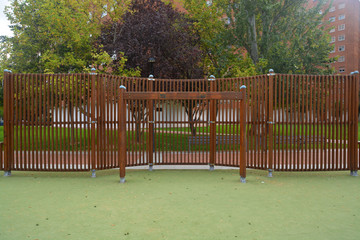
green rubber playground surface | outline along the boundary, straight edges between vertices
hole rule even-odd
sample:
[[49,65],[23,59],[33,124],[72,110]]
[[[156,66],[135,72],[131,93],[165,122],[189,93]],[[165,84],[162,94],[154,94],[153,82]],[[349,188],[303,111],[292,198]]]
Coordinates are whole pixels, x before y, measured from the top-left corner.
[[240,184],[238,170],[216,170],[212,172],[205,170],[157,170],[150,172],[143,170],[128,170],[126,176],[127,184],[119,184],[118,170],[97,171],[97,178],[90,178],[91,173],[59,173],[13,172],[11,177],[0,177],[0,240],[91,239],[204,239],[287,239],[360,239],[360,177],[351,177],[348,172],[274,173],[274,178],[268,179],[266,171],[248,170],[247,184]]

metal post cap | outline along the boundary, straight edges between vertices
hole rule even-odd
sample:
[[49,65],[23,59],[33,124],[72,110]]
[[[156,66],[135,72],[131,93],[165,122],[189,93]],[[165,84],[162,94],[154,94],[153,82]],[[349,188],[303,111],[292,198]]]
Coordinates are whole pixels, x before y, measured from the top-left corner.
[[359,74],[359,70],[358,72],[357,70],[352,73],[354,74]]
[[155,79],[153,75],[149,75],[148,80],[154,81]]
[[210,81],[214,81],[215,80],[215,76],[214,75],[210,75],[208,80]]
[[125,89],[127,88],[123,85],[122,85],[118,88],[123,89],[127,90]]
[[248,88],[244,85],[243,85],[239,88],[241,89],[245,89]]
[[273,69],[269,69],[269,74],[267,75],[271,76],[276,74],[275,73]]
[[96,70],[93,66],[93,68],[91,68],[91,73],[89,74],[93,75],[96,75]]
[[7,69],[5,69],[4,72],[12,73],[12,71]]

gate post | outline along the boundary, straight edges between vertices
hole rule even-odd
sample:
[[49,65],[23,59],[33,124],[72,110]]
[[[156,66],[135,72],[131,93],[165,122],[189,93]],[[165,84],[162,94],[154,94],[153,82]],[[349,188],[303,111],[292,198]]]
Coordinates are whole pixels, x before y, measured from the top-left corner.
[[275,73],[273,69],[269,69],[268,79],[269,78],[268,84],[269,88],[269,93],[268,98],[269,96],[268,107],[268,116],[267,121],[268,135],[269,147],[268,151],[269,161],[268,177],[272,177],[273,167],[273,119],[273,93],[274,85],[273,87]]
[[[155,138],[154,131],[154,101],[152,100],[147,100],[149,107],[148,109],[149,113],[149,118],[148,122],[149,126],[149,133],[147,141],[148,143],[148,155],[149,167],[149,171],[152,171],[153,169],[153,157],[155,150],[155,145],[154,136]],[[155,81],[155,79],[153,75],[149,75],[148,81],[148,92],[152,92],[153,90],[153,84]]]
[[358,160],[359,162],[358,155],[358,143],[357,145],[358,139],[358,120],[359,90],[359,73],[360,72],[356,71],[351,73],[352,77],[351,78],[352,94],[350,94],[351,98],[352,106],[350,110],[350,132],[350,137],[349,135],[350,143],[349,150],[351,151],[349,155],[350,157],[350,175],[353,176],[358,176]]
[[95,85],[96,69],[92,67],[90,75],[91,77],[91,115],[90,120],[91,118],[91,158],[90,156],[91,162],[91,166],[92,176],[90,177],[96,177],[96,163],[95,159],[96,157],[95,142],[96,134],[95,136],[96,127],[95,112],[96,96],[96,83]]
[[246,116],[247,112],[246,105],[246,87],[247,86],[243,85],[240,88],[240,93],[242,94],[242,98],[240,104],[240,165],[239,163],[240,179],[241,183],[246,183],[246,151],[247,147],[246,138]]
[[12,105],[13,95],[13,88],[11,85],[13,81],[11,81],[11,70],[5,70],[4,73],[3,85],[4,103],[4,146],[5,144],[4,153],[4,176],[11,176],[11,164],[14,156],[13,141],[14,130],[13,123],[13,109]]
[[[216,103],[214,99],[211,99],[210,102],[210,122],[209,120],[210,126],[210,171],[213,171],[214,169],[215,160],[216,150],[216,123],[215,125],[216,119]],[[208,80],[210,83],[210,92],[215,92],[216,90],[216,86],[215,77],[212,75],[211,75]]]
[[118,145],[119,167],[120,179],[120,183],[125,183],[126,165],[127,161],[126,156],[126,104],[124,99],[124,95],[126,88],[125,86],[121,85],[120,88],[119,100],[118,105],[118,119],[119,123],[118,130],[118,139],[119,137]]

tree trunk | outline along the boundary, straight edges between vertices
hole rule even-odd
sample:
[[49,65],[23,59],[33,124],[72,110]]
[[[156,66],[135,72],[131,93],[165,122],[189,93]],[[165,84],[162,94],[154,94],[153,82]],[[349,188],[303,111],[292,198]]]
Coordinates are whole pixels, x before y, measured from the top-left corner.
[[255,15],[253,12],[248,18],[248,22],[249,26],[248,31],[249,38],[250,52],[250,56],[254,64],[257,65],[257,64],[259,60],[258,46],[257,41],[256,24],[256,20]]

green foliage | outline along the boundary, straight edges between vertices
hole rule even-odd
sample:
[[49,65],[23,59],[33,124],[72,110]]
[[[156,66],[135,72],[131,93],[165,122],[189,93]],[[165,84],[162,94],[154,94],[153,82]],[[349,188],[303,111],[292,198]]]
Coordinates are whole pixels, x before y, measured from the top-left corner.
[[[308,74],[333,73],[329,65],[333,60],[328,58],[330,50],[328,37],[323,20],[323,15],[318,13],[329,0],[320,0],[315,7],[308,9],[306,0],[259,0],[255,1],[251,0],[214,0],[210,6],[205,1],[185,0],[185,6],[190,15],[195,21],[195,29],[201,33],[202,46],[207,54],[204,58],[204,68],[209,72],[213,72],[220,76],[237,76],[250,75],[267,72],[270,67],[280,73],[304,73]],[[233,72],[234,67],[239,69]],[[248,58],[252,59],[251,63]]]
[[10,6],[6,8],[6,14],[11,23],[11,26],[14,36],[5,40],[6,46],[6,52],[10,54],[10,58],[4,61],[3,50],[1,53],[2,57],[1,68],[9,67],[16,72],[28,73],[40,72],[38,73],[82,72],[94,62],[100,60],[95,57],[101,57],[101,55],[93,55],[95,40],[99,36],[104,16],[111,19],[121,19],[122,15],[126,11],[129,0],[115,1],[117,0],[98,0],[94,1],[86,0],[82,1],[70,0],[13,0]]
[[240,48],[234,45],[229,45],[225,39],[227,38],[228,19],[225,15],[225,9],[221,6],[225,4],[223,0],[217,1],[213,1],[212,5],[208,5],[206,1],[190,0],[185,0],[185,7],[191,17],[194,21],[194,25],[193,27],[194,31],[200,34],[201,47],[204,53],[202,65],[206,75],[214,74],[217,77],[232,77],[257,75],[257,72],[255,66],[248,58],[241,47]]

